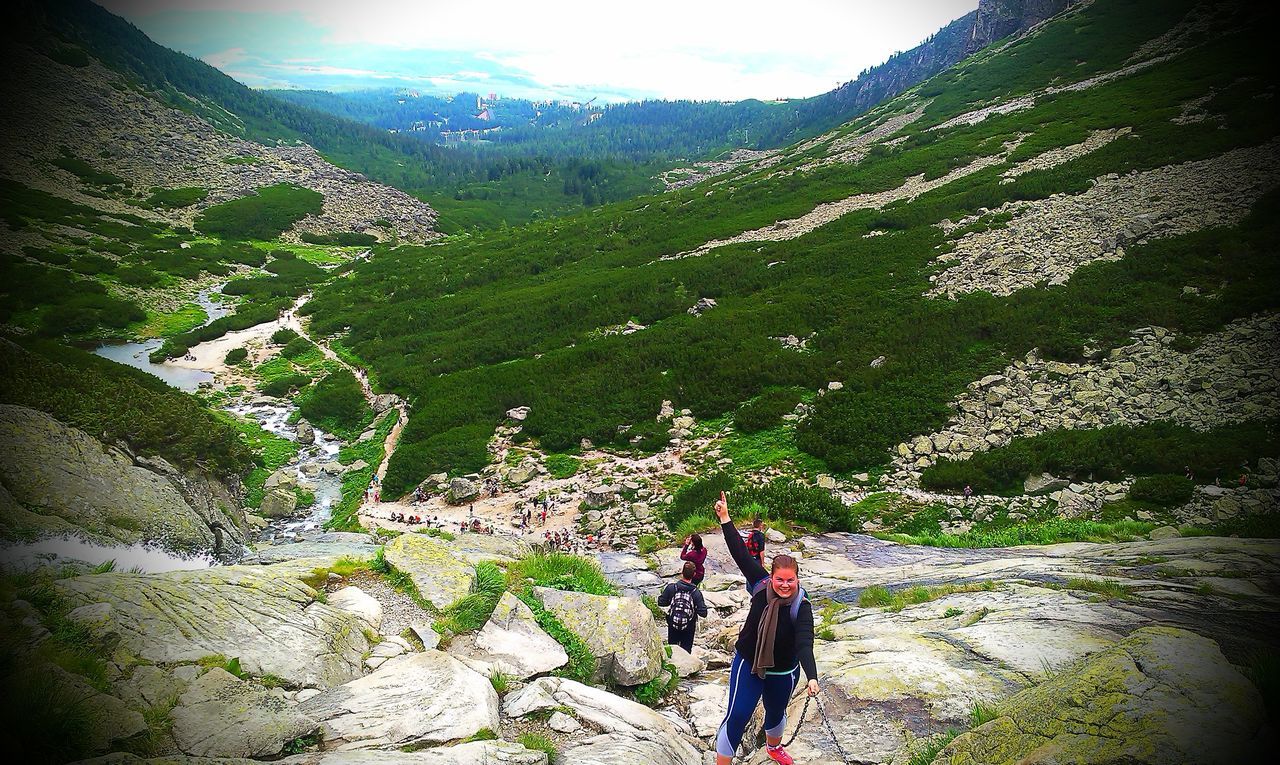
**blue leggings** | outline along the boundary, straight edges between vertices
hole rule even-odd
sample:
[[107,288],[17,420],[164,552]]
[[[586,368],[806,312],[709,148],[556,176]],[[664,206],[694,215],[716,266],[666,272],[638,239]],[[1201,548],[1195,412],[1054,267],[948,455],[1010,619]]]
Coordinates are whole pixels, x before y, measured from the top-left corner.
[[799,665],[788,673],[779,674],[769,673],[762,679],[752,673],[749,662],[739,653],[735,653],[730,671],[728,709],[717,734],[716,751],[719,755],[733,757],[743,737],[745,728],[762,697],[764,704],[764,728],[767,736],[781,736],[786,720],[786,708],[799,677]]

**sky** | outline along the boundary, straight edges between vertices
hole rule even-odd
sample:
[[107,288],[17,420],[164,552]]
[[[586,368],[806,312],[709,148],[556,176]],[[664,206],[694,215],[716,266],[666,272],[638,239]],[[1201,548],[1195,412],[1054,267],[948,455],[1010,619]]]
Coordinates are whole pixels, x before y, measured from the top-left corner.
[[95,0],[125,18],[158,43],[199,58],[252,87],[345,90],[382,87],[409,87],[445,96],[466,90],[519,98],[618,101],[650,98],[720,100],[796,98],[817,95],[855,78],[859,72],[919,43],[943,26],[977,7],[977,0],[733,0],[648,0],[638,4],[603,0],[360,0],[353,2],[293,0]]

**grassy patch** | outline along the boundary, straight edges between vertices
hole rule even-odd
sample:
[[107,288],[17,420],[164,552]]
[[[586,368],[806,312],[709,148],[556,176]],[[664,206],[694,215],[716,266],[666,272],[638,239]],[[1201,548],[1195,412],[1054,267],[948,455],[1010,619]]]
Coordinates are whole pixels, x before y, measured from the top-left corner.
[[544,465],[552,477],[558,479],[565,479],[571,477],[577,473],[581,465],[581,459],[565,454],[548,454],[544,459]]
[[909,606],[925,603],[955,593],[986,591],[995,591],[996,585],[995,581],[987,580],[980,583],[932,586],[915,586],[903,589],[891,590],[877,584],[866,588],[859,595],[859,606],[866,608],[877,607],[892,612],[900,611]]
[[383,461],[385,441],[399,417],[398,411],[393,410],[379,421],[375,429],[374,438],[342,447],[337,460],[344,465],[349,465],[363,459],[367,466],[358,470],[349,470],[342,475],[341,500],[333,506],[330,517],[324,528],[341,531],[363,531],[363,527],[359,524],[358,511],[363,496],[378,466]]
[[555,765],[558,761],[558,751],[553,741],[544,735],[531,732],[526,732],[519,735],[515,741],[530,750],[542,752],[547,755],[549,765]]
[[656,707],[678,686],[679,678],[674,666],[664,661],[662,669],[657,677],[632,689],[632,696],[638,702],[650,707]]
[[1103,600],[1122,599],[1127,599],[1133,595],[1133,589],[1114,580],[1104,579],[1098,580],[1082,578],[1070,578],[1060,587],[1063,589],[1093,593]]
[[250,195],[218,204],[205,209],[196,219],[195,228],[202,233],[228,239],[274,239],[303,217],[322,212],[323,194],[291,184],[283,183],[258,189]]
[[619,594],[617,587],[605,577],[597,562],[588,558],[562,553],[535,553],[510,565],[508,571],[509,580],[518,586],[526,583],[555,589],[601,595],[615,596]]
[[1050,519],[986,529],[977,528],[962,534],[924,533],[920,534],[876,533],[876,537],[900,543],[953,548],[998,548],[1025,545],[1042,545],[1081,541],[1096,542],[1129,541],[1142,538],[1154,528],[1154,524],[1123,519],[1112,523],[1084,520]]
[[447,638],[455,635],[480,629],[488,620],[506,588],[507,578],[505,572],[492,562],[481,562],[475,566],[476,577],[472,588],[472,592],[440,612],[433,625],[435,629]]

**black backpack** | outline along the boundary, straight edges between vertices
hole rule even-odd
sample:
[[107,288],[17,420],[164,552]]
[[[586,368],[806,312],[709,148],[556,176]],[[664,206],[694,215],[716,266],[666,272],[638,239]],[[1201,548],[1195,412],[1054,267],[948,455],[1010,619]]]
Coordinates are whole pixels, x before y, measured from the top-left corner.
[[671,599],[668,616],[669,624],[676,629],[684,629],[690,626],[696,617],[696,608],[694,599],[692,595],[692,590],[678,589]]

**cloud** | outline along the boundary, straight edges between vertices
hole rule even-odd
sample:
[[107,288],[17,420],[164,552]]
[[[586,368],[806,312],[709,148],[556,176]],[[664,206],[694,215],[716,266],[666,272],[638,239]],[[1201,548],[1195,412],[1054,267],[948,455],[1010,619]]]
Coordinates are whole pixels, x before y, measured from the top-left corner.
[[447,82],[479,82],[499,77],[490,62],[513,68],[512,74],[557,91],[639,93],[675,98],[730,99],[816,95],[856,76],[858,72],[916,44],[945,24],[976,7],[977,0],[917,0],[895,3],[875,3],[853,0],[650,0],[642,5],[581,0],[486,0],[481,6],[446,0],[100,0],[108,8],[123,14],[159,42],[207,59],[242,48],[244,59],[222,59],[240,71],[253,71],[247,60],[291,64],[298,59],[318,59],[336,70],[368,71],[370,78],[404,77],[409,70]]

